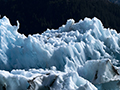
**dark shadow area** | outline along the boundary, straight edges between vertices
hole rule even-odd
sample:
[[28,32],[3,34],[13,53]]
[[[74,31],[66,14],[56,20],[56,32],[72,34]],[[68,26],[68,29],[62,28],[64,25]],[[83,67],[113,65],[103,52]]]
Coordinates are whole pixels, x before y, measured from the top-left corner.
[[91,18],[96,17],[101,20],[105,27],[108,28],[108,27],[111,28],[116,29],[119,33],[120,31],[120,24],[119,26],[120,20],[120,6],[117,5],[112,3],[108,2],[108,0],[0,0],[0,11],[1,17],[6,16],[10,19],[12,25],[16,25],[16,20],[19,20],[20,24],[20,28],[19,31],[20,33],[24,33],[25,35],[32,34],[40,33],[44,32],[47,28],[53,29],[57,29],[61,25],[66,23],[67,19],[73,18],[77,22],[81,19],[85,19],[83,18],[87,17]]

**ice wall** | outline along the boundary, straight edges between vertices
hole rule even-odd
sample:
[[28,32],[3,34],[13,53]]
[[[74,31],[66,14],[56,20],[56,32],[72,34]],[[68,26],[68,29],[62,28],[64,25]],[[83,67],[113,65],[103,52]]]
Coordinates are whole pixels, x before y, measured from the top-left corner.
[[[69,89],[76,90],[97,90],[97,88],[100,90],[119,90],[119,70],[112,64],[119,66],[120,54],[120,35],[116,31],[112,29],[108,29],[104,28],[100,20],[96,18],[91,19],[87,18],[76,23],[73,19],[69,19],[66,23],[67,24],[62,26],[55,30],[54,29],[50,30],[48,28],[44,33],[40,34],[29,35],[27,38],[25,35],[18,32],[19,26],[19,22],[17,22],[17,26],[12,26],[8,18],[4,16],[0,21],[0,71],[1,69],[0,79],[1,89],[6,88],[9,90],[13,90],[13,88],[21,88],[20,90],[29,88],[29,90],[39,90],[40,87],[47,90],[51,89],[52,90],[61,90],[59,89],[66,90],[71,90]],[[36,70],[32,70],[37,73],[33,73],[28,70],[34,68],[38,69],[42,67],[42,71],[36,72]],[[17,70],[13,71],[13,69],[24,69],[29,71],[25,71]],[[113,88],[107,87],[112,84],[110,83],[115,84]],[[48,70],[50,75],[47,73],[42,73],[47,71],[44,69]],[[13,84],[9,84],[14,77]],[[34,78],[36,76],[39,78]],[[43,84],[47,82],[47,84]],[[6,70],[8,71],[1,71]]]
[[73,19],[68,20],[66,24],[66,25],[61,26],[59,29],[55,30],[54,29],[50,30],[49,29],[40,35],[41,34],[30,35],[27,37],[17,31],[19,27],[19,22],[17,22],[18,26],[12,26],[9,21],[7,17],[3,17],[0,21],[0,44],[1,42],[0,49],[0,65],[1,63],[0,69],[8,70],[10,71],[13,69],[26,69],[26,70],[30,68],[51,68],[49,67],[54,66],[59,70],[65,71],[66,70],[76,70],[79,65],[83,65],[87,60],[100,59],[108,58],[112,60],[112,64],[113,62],[115,65],[120,58],[120,54],[119,56],[120,50],[119,46],[120,44],[120,40],[119,38],[120,36],[115,30],[105,29],[102,24],[101,21],[96,18],[91,19],[87,18],[84,19],[84,21],[80,20],[80,21],[76,23]]

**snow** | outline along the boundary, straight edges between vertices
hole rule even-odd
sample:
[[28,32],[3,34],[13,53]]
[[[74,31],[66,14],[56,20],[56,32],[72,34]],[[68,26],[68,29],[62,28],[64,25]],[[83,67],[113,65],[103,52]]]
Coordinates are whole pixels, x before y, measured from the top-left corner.
[[[84,79],[81,77],[79,77],[77,73],[73,71],[74,72],[69,72],[69,73],[57,71],[51,70],[45,70],[41,69],[35,70],[36,69],[32,69],[28,71],[22,70],[14,70],[10,72],[12,73],[10,73],[6,71],[0,71],[0,87],[1,89],[0,90],[4,90],[2,88],[5,87],[6,89],[7,90],[28,90],[26,89],[31,90],[44,90],[42,89],[48,90],[52,89],[53,90],[81,90],[80,88],[89,88],[85,90],[97,90],[97,88],[88,81]],[[92,89],[89,89],[90,88]]]
[[120,60],[120,34],[116,32],[116,30],[104,28],[101,21],[95,17],[94,19],[86,18],[76,23],[73,19],[67,20],[66,25],[63,25],[56,30],[52,29],[52,30],[48,29],[41,34],[28,35],[28,37],[18,32],[19,27],[19,23],[17,20],[17,26],[12,26],[8,18],[5,15],[0,21],[0,90],[57,90],[119,90],[120,88],[119,84],[120,78],[120,74],[119,76],[120,70],[119,66]]

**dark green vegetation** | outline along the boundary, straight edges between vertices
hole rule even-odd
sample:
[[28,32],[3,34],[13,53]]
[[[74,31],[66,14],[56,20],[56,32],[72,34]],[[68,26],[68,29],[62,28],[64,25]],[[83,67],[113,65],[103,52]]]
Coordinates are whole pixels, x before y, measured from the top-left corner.
[[108,0],[113,3],[118,4],[120,5],[120,0]]
[[63,24],[65,24],[67,20],[68,19],[73,18],[77,22],[81,19],[85,19],[83,18],[87,17],[91,18],[96,17],[101,20],[106,28],[111,28],[116,29],[119,33],[120,31],[120,6],[111,3],[107,0],[0,0],[0,12],[1,16],[5,16],[4,15],[8,17],[13,25],[16,24],[16,20],[19,20],[20,24],[20,27],[19,32],[26,34],[24,35],[32,34],[41,33],[47,29],[48,28],[52,29],[52,28],[56,29]]

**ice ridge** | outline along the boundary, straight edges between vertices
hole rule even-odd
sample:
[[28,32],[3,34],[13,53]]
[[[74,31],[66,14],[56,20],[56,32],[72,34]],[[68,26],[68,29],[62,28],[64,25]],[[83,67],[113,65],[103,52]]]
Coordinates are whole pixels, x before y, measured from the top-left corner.
[[[52,29],[48,29],[44,32],[42,34],[38,34],[30,35],[27,38],[25,35],[18,32],[19,27],[19,23],[17,20],[17,26],[12,26],[8,18],[5,15],[0,21],[0,75],[0,79],[1,89],[5,88],[8,90],[14,90],[14,88],[21,90],[42,90],[40,89],[51,90],[105,90],[103,89],[110,90],[119,90],[119,68],[113,65],[119,66],[120,54],[120,34],[116,32],[116,30],[104,28],[101,21],[95,17],[94,19],[86,18],[76,23],[73,19],[69,19],[66,23],[66,25],[63,25],[56,30]],[[13,78],[14,79],[13,84],[9,84]],[[109,88],[108,86],[114,84],[113,88]],[[17,69],[24,69],[22,70],[15,70]],[[90,70],[94,70],[91,73]]]

